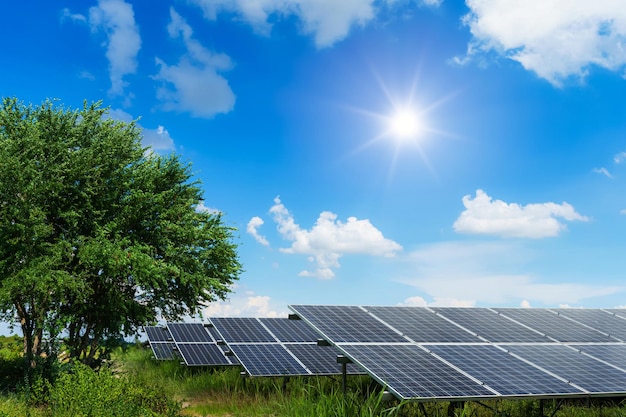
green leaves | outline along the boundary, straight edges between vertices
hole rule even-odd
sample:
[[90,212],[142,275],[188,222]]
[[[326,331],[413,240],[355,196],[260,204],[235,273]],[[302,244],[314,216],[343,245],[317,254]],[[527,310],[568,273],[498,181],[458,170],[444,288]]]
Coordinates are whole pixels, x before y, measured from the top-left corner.
[[37,107],[27,106],[11,98],[3,101],[0,110],[0,304],[5,314],[16,313],[22,325],[28,354],[39,355],[38,336],[46,333],[53,338],[63,327],[67,329],[72,354],[88,363],[97,357],[98,343],[102,338],[130,334],[147,321],[154,321],[159,313],[170,319],[195,312],[205,303],[225,297],[241,269],[232,235],[233,229],[224,225],[220,216],[196,211],[203,192],[192,178],[189,164],[184,164],[174,155],[163,157],[141,148],[141,133],[134,123],[128,124],[106,119],[107,110],[99,103],[85,104],[81,110],[69,110],[48,101]]

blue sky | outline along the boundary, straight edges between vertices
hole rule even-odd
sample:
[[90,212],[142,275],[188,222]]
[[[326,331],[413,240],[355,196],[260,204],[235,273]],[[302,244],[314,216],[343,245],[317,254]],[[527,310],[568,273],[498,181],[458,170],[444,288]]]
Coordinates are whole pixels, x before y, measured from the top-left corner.
[[[0,94],[36,104],[53,97],[67,107],[80,107],[84,101],[102,100],[120,121],[140,118],[145,144],[162,153],[176,152],[191,164],[205,191],[204,208],[223,212],[225,223],[237,228],[236,238],[244,271],[228,302],[211,305],[204,313],[215,316],[284,316],[288,304],[338,304],[613,307],[626,305],[626,78],[626,9],[613,0],[341,0],[181,0],[155,2],[114,0],[53,1],[8,2],[1,17]],[[413,128],[408,132],[396,129],[399,115]]]

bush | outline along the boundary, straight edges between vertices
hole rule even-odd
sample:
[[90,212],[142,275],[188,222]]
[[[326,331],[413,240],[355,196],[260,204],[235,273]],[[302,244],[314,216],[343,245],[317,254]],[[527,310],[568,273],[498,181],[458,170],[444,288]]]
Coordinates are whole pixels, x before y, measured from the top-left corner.
[[54,416],[63,417],[80,417],[84,416],[95,417],[106,417],[110,416],[127,417],[135,416],[170,417],[179,416],[181,407],[179,403],[168,398],[157,386],[142,386],[123,375],[114,375],[109,368],[104,367],[96,371],[84,365],[76,363],[71,371],[60,376],[51,390],[50,401],[50,407]]

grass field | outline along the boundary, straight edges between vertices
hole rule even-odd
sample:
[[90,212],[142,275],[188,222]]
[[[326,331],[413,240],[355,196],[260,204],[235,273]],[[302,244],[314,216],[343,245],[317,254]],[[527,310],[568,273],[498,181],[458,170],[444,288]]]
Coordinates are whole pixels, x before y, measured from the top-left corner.
[[459,407],[453,407],[447,402],[425,403],[405,403],[395,400],[383,402],[380,388],[367,376],[349,377],[348,395],[343,396],[340,378],[320,377],[247,378],[241,376],[239,367],[216,369],[184,367],[176,361],[154,361],[149,349],[139,345],[131,345],[117,351],[108,367],[95,371],[78,365],[61,365],[53,384],[42,378],[29,381],[20,381],[19,340],[0,337],[0,381],[3,394],[0,398],[0,416],[64,417],[145,416],[222,416],[226,417],[333,416],[339,417],[414,416],[445,417],[449,415],[482,417],[493,416],[526,417],[539,416],[606,417],[626,416],[626,407],[619,402],[590,403],[570,402],[563,404],[553,400],[503,400],[465,403]]

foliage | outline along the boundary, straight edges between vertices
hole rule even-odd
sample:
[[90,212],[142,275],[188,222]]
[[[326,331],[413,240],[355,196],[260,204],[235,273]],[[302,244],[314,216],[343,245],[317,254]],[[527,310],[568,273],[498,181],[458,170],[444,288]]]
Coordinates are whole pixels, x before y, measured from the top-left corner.
[[159,156],[141,147],[141,133],[135,123],[128,124],[107,119],[107,110],[98,103],[84,106],[81,110],[69,110],[48,101],[37,107],[27,106],[13,98],[4,100],[0,109],[0,308],[8,321],[17,318],[23,332],[25,359],[33,368],[37,358],[45,352],[49,357],[57,355],[58,337],[64,329],[69,336],[66,341],[70,356],[95,366],[107,354],[101,350],[101,341],[135,333],[139,326],[156,320],[158,313],[171,320],[197,312],[204,304],[225,297],[241,269],[232,238],[233,229],[224,225],[220,214],[196,210],[203,200],[199,184],[191,180],[190,165],[182,163],[177,155]]
[[64,374],[57,380],[50,394],[50,407],[54,416],[63,417],[75,417],[79,416],[102,417],[115,416],[119,417],[144,416],[179,416],[180,404],[170,399],[161,392],[160,388],[136,383],[124,375],[115,375],[106,367],[95,370],[81,364],[76,364],[71,371]]

